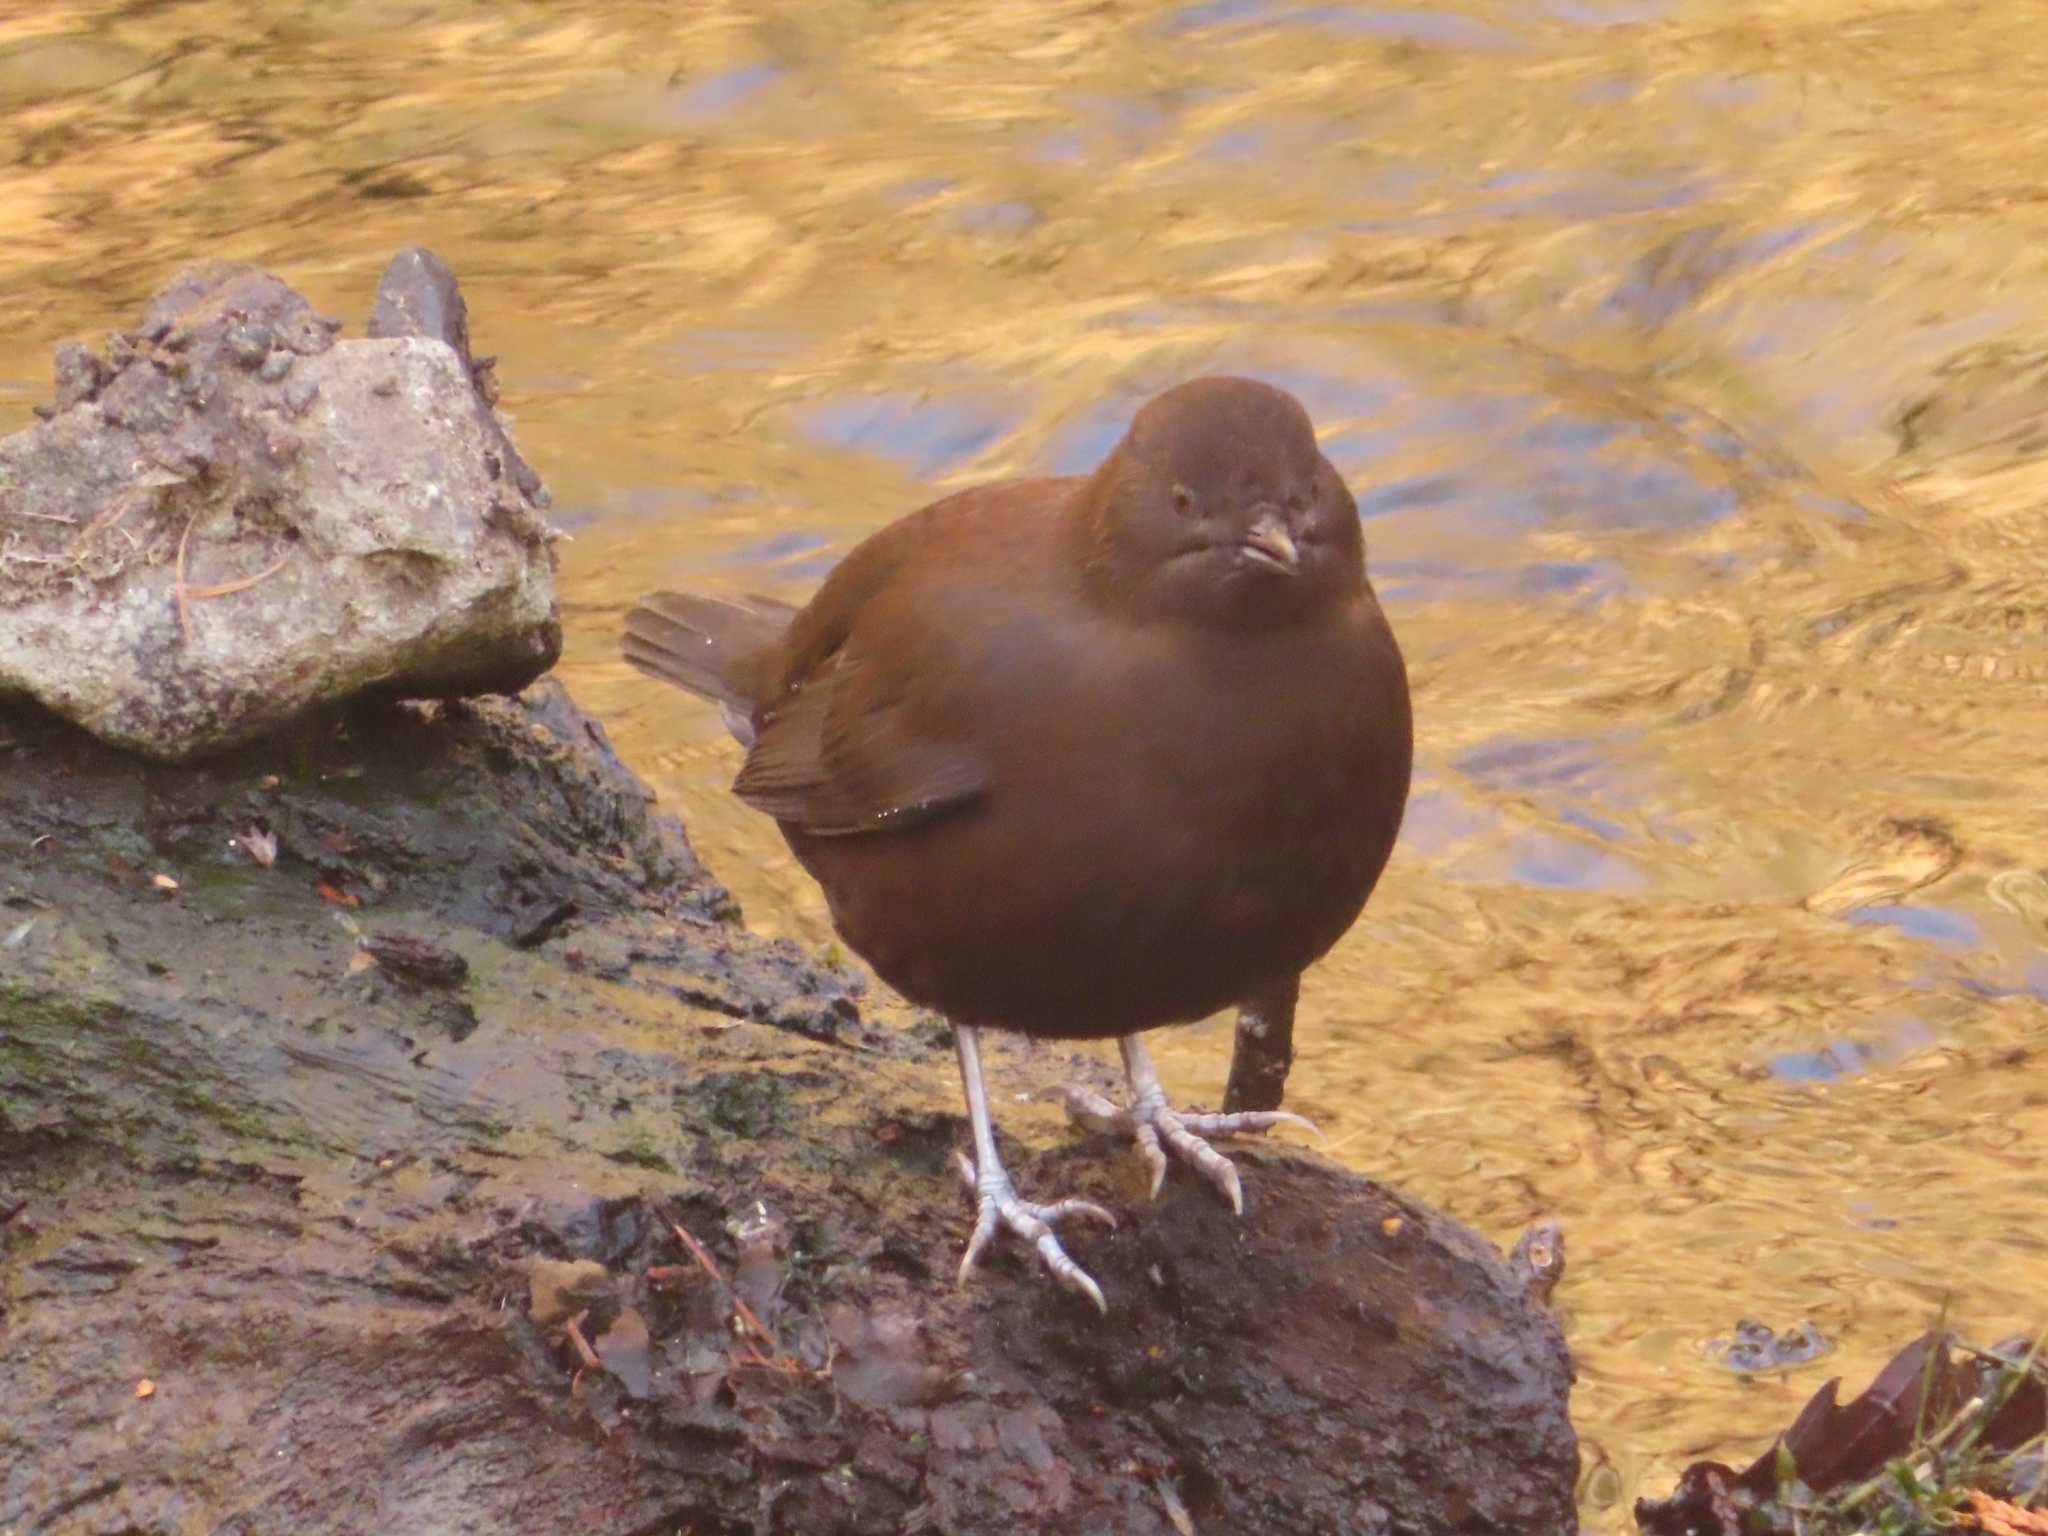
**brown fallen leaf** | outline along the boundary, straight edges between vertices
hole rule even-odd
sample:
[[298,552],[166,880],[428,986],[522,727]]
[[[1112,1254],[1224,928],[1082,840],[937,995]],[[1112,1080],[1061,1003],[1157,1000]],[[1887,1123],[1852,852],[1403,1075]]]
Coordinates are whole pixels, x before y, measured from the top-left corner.
[[244,849],[259,866],[267,868],[274,865],[278,854],[279,845],[276,834],[256,824],[252,824],[241,831],[240,841]]
[[180,889],[180,882],[168,873],[158,872],[151,876],[151,883],[155,888],[168,892],[174,892]]
[[134,1397],[138,1399],[146,1399],[153,1396],[156,1390],[156,1384],[150,1378],[142,1378],[136,1382],[133,1391]]
[[1970,1511],[1958,1513],[1958,1528],[1983,1530],[1994,1536],[2048,1536],[2048,1513],[2024,1508],[1974,1489],[1967,1496],[1971,1505]]
[[[2026,1356],[2026,1340],[2005,1341],[1992,1353],[1971,1350],[1958,1360],[1946,1332],[1929,1331],[1897,1353],[1862,1394],[1845,1404],[1838,1401],[1839,1377],[1828,1381],[1809,1399],[1788,1429],[1742,1473],[1716,1462],[1697,1462],[1685,1469],[1673,1494],[1664,1500],[1639,1499],[1634,1507],[1639,1529],[1657,1536],[1697,1532],[1738,1533],[1746,1529],[1744,1511],[1775,1495],[1786,1465],[1816,1494],[1881,1475],[1887,1463],[1910,1452],[1925,1434],[1955,1418],[1971,1404],[1990,1400],[2003,1364]],[[2020,1382],[1979,1429],[1984,1450],[2013,1451],[2048,1432],[2048,1390],[2037,1372]],[[2021,1536],[2037,1536],[2029,1527],[2020,1526]]]
[[316,892],[325,900],[333,904],[348,908],[358,908],[361,900],[352,894],[341,890],[324,881],[316,884]]
[[537,1325],[548,1328],[611,1294],[615,1283],[603,1264],[593,1260],[566,1261],[535,1258],[528,1269],[530,1314]]
[[650,1333],[644,1320],[636,1308],[624,1307],[611,1327],[594,1341],[594,1349],[608,1371],[618,1379],[629,1395],[638,1398],[649,1397],[653,1388],[653,1367]]

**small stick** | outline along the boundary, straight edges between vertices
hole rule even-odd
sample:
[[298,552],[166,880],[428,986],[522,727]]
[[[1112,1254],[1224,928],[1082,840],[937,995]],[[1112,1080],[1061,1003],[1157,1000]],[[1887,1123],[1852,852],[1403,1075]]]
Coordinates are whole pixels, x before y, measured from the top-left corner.
[[735,1316],[762,1341],[773,1348],[774,1340],[751,1307],[735,1292],[732,1299]]
[[185,595],[191,599],[210,599],[232,594],[252,587],[275,574],[289,562],[289,556],[283,556],[265,569],[251,576],[201,587],[190,587],[185,589]]
[[66,514],[53,514],[33,511],[23,508],[7,508],[8,515],[71,526],[76,526],[76,518]]
[[[723,1286],[725,1279],[710,1252],[692,1236],[680,1221],[670,1221],[670,1225],[701,1269]],[[733,1293],[733,1317],[772,1351],[775,1337],[736,1289]]]
[[185,579],[187,548],[190,535],[201,513],[196,510],[187,523],[178,544],[174,573],[174,591],[182,638],[185,644],[189,646],[193,639],[187,605],[187,589]]
[[706,1273],[723,1283],[724,1277],[709,1253],[680,1223],[672,1220],[671,1225],[680,1240]]
[[100,531],[121,521],[143,499],[131,490],[119,495],[85,527],[73,542],[71,548],[76,549]]
[[588,1315],[588,1308],[567,1319],[564,1325],[567,1334],[587,1369],[602,1369],[602,1361],[584,1336],[579,1325]]

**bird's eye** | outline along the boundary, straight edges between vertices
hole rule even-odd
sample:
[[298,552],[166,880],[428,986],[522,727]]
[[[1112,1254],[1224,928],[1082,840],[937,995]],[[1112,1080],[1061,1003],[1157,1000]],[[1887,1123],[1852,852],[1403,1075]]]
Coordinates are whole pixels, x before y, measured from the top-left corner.
[[1174,509],[1178,514],[1186,515],[1192,512],[1194,505],[1194,495],[1184,486],[1177,484],[1172,487],[1171,498]]

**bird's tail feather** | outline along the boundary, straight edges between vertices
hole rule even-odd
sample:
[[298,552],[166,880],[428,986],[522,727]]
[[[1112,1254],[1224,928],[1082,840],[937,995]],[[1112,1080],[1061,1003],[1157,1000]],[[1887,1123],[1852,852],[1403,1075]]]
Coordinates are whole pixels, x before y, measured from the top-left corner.
[[626,660],[641,671],[720,704],[728,727],[744,738],[757,699],[759,659],[784,633],[797,610],[789,604],[756,596],[733,597],[663,592],[651,594],[627,614],[622,649]]

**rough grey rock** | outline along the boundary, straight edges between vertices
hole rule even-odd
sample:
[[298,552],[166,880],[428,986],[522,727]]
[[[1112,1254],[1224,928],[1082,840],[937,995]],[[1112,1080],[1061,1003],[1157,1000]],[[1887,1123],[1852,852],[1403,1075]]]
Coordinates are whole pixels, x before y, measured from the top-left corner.
[[58,349],[56,403],[39,424],[0,441],[0,695],[23,693],[109,742],[164,761],[190,760],[249,741],[312,709],[362,693],[429,698],[516,691],[552,666],[562,643],[553,592],[554,557],[540,481],[517,457],[467,358],[444,340],[416,334],[337,342],[337,326],[277,279],[247,266],[211,262],[180,275],[149,304],[136,330],[110,336],[104,359],[73,343]]

